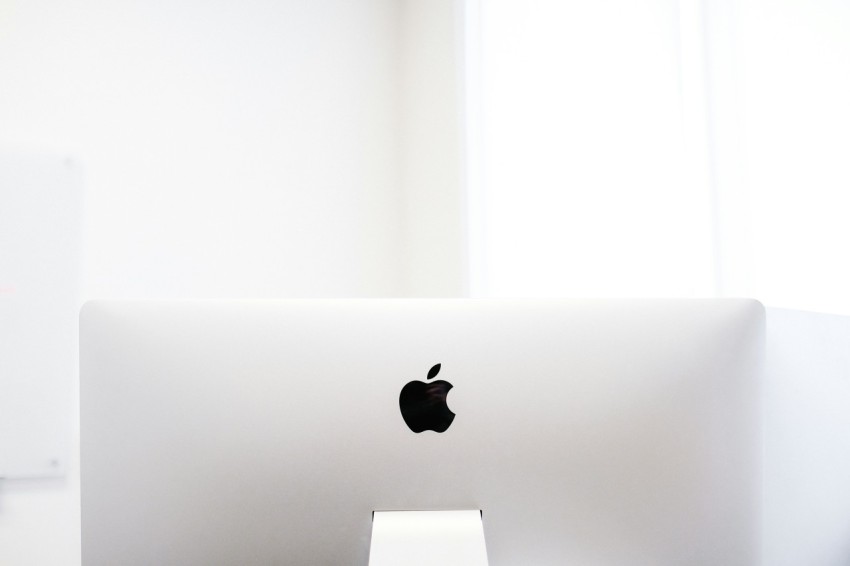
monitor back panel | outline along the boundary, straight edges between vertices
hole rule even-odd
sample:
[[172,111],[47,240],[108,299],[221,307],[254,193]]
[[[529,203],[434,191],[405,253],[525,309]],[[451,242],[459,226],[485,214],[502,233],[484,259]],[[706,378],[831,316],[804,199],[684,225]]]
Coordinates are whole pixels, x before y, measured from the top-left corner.
[[[763,345],[763,308],[749,300],[624,301],[312,300],[241,302],[93,302],[81,313],[81,432],[83,564],[258,564],[367,564],[373,510],[481,509],[491,565],[748,565],[757,563],[758,459],[758,385]],[[407,382],[426,379],[428,370],[440,363],[439,378],[453,384],[447,403],[456,416],[447,431],[412,433],[401,416],[398,395]]]

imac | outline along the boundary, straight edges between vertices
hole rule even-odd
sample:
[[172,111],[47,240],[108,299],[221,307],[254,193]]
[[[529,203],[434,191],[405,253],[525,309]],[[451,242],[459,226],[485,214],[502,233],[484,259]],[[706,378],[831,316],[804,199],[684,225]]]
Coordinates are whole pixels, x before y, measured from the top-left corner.
[[742,299],[670,300],[336,300],[144,302],[89,302],[81,312],[81,464],[83,565],[335,564],[368,565],[374,512],[417,510],[479,510],[490,565],[558,565],[747,566],[759,564],[759,390],[764,338],[764,310],[757,301]]

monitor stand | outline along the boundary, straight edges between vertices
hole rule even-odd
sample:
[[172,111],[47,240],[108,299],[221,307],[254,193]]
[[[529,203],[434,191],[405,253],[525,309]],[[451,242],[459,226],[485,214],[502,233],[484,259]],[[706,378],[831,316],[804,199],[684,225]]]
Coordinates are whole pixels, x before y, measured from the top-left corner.
[[369,562],[369,566],[396,566],[400,564],[407,566],[431,566],[437,564],[441,566],[488,566],[486,553],[481,512],[477,510],[463,511],[374,511]]

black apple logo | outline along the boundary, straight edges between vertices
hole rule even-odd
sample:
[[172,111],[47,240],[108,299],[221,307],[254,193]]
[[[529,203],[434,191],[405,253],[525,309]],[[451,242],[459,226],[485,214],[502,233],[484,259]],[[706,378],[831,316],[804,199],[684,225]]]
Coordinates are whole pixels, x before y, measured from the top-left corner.
[[[453,385],[443,380],[432,382],[412,381],[406,384],[401,391],[399,399],[399,404],[404,421],[413,432],[419,433],[425,430],[432,430],[438,433],[446,432],[456,415],[448,409],[446,397]],[[430,369],[427,376],[428,380],[433,379],[439,372],[442,365],[438,363]]]

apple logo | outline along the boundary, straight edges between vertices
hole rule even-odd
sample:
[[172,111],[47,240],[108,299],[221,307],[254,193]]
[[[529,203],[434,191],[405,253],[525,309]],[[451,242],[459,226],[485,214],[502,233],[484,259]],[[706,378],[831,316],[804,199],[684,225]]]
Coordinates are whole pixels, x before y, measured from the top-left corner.
[[[456,415],[448,409],[446,397],[453,385],[443,380],[433,381],[434,382],[411,381],[402,388],[399,399],[400,408],[404,421],[413,432],[418,433],[427,430],[432,430],[438,433],[446,432]],[[441,364],[437,363],[429,371],[426,379],[430,380],[438,374],[441,368]]]

